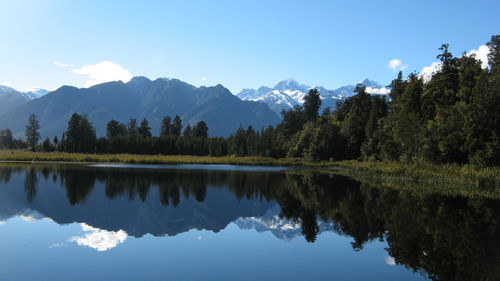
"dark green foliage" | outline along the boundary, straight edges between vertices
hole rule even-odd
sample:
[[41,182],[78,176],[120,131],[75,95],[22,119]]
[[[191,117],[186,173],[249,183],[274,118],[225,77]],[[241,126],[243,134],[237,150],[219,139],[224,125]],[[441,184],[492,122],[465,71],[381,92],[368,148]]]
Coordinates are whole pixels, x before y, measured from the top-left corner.
[[34,114],[31,114],[28,119],[28,123],[26,127],[25,132],[26,141],[32,151],[35,151],[37,143],[38,143],[40,136],[39,131],[40,127],[39,122]]
[[240,126],[240,127],[234,134],[230,136],[228,141],[229,143],[229,154],[239,156],[243,156],[247,155],[246,137],[246,133],[244,129]]
[[278,129],[282,132],[284,136],[288,138],[300,131],[305,123],[305,115],[302,106],[295,106],[292,110],[284,110],[281,112],[282,118],[282,122],[278,125]]
[[318,116],[318,112],[321,105],[321,100],[319,94],[319,90],[315,89],[311,89],[308,93],[304,98],[304,102],[303,106],[304,110],[304,114],[307,121],[315,121]]
[[120,136],[125,136],[128,134],[127,125],[126,125],[115,120],[108,121],[106,135],[108,138],[112,138]]
[[42,148],[44,152],[51,152],[55,150],[55,146],[53,145],[52,144],[49,138],[48,137],[43,141],[42,146]]
[[140,126],[139,125],[137,132],[138,130],[138,135],[143,138],[150,138],[152,135],[151,131],[151,127],[149,126],[149,122],[147,119],[143,119],[143,121],[141,121]]
[[7,130],[0,130],[0,149],[8,149],[15,148],[14,140],[10,129],[5,129]]
[[361,85],[357,85],[355,91],[357,94],[347,100],[341,105],[342,109],[345,113],[341,127],[341,133],[346,138],[347,146],[347,156],[352,159],[358,158],[361,154],[360,149],[363,142],[366,136],[366,130],[368,119],[372,105],[371,104],[371,96],[365,92],[365,87]]
[[488,46],[490,51],[488,55],[488,61],[490,68],[491,72],[494,73],[500,71],[499,66],[500,68],[500,35],[493,35],[487,45]]
[[195,127],[193,129],[193,136],[195,137],[208,138],[208,129],[207,124],[203,121],[199,121]]
[[137,120],[135,119],[129,119],[129,122],[127,126],[128,134],[131,137],[137,137],[138,135]]
[[74,113],[68,123],[67,130],[64,132],[63,137],[64,141],[61,142],[61,144],[64,148],[65,151],[72,152],[95,152],[96,136],[95,129],[89,121],[87,116]]
[[166,116],[162,119],[160,131],[160,136],[165,136],[170,135],[172,134],[172,130],[171,119],[169,116]]
[[177,115],[176,115],[173,120],[173,122],[171,126],[171,134],[174,136],[180,136],[182,131],[182,119]]
[[183,136],[190,137],[191,137],[193,133],[192,130],[192,128],[189,123],[185,128],[183,132]]

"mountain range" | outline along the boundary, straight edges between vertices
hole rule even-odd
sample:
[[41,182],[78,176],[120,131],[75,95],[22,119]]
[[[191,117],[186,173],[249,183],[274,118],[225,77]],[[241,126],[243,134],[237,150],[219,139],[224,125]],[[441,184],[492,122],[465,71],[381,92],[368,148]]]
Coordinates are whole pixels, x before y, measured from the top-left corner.
[[107,121],[113,119],[123,122],[128,122],[130,118],[136,118],[139,122],[145,117],[150,123],[153,134],[158,134],[161,121],[164,116],[168,115],[172,117],[178,115],[182,118],[184,127],[188,124],[194,125],[199,121],[205,121],[209,128],[209,136],[227,136],[232,133],[240,126],[246,127],[251,124],[257,129],[271,125],[276,125],[280,120],[279,116],[264,104],[258,102],[241,100],[221,85],[210,87],[196,87],[176,79],[159,78],[153,81],[143,77],[135,77],[126,83],[120,81],[104,83],[87,88],[79,88],[68,86],[64,86],[39,98],[23,103],[0,115],[0,128],[10,128],[15,136],[22,136],[29,114],[35,114],[40,122],[41,137],[59,135],[65,130],[68,121],[73,113],[86,114],[96,129],[97,135],[105,135]]
[[[5,86],[0,86],[0,129],[10,128],[15,137],[23,137],[27,118],[31,114],[35,114],[40,122],[40,132],[42,137],[50,137],[61,134],[65,130],[68,121],[73,113],[86,114],[95,127],[98,136],[105,135],[107,121],[113,119],[127,123],[131,117],[140,121],[145,117],[150,123],[153,134],[158,135],[162,118],[167,115],[172,116],[179,115],[183,121],[183,125],[194,125],[199,121],[205,121],[209,128],[209,136],[228,136],[241,126],[245,128],[250,124],[258,130],[269,125],[277,125],[280,121],[280,112],[303,104],[303,98],[310,89],[319,89],[323,109],[327,108],[334,109],[338,101],[354,94],[355,85],[348,85],[332,90],[319,86],[310,87],[299,83],[292,78],[278,82],[273,88],[263,86],[257,89],[245,89],[235,95],[220,84],[212,87],[196,87],[177,79],[160,78],[153,80],[138,76],[125,83],[119,81],[103,83],[87,88],[78,88],[70,86],[63,86],[52,92],[41,89],[21,91]],[[370,94],[388,94],[389,89],[369,79],[361,81]]]
[[[236,95],[241,99],[262,102],[268,105],[270,109],[279,114],[283,110],[287,110],[292,108],[297,105],[302,105],[304,101],[303,99],[310,89],[315,89],[319,90],[320,96],[322,103],[321,110],[328,108],[333,109],[335,108],[337,101],[354,95],[356,84],[343,86],[334,90],[330,90],[320,86],[315,86],[313,87],[301,84],[292,78],[278,82],[273,88],[263,86],[257,89],[245,89]],[[365,86],[368,93],[373,94],[380,94],[385,95],[390,92],[389,88],[369,79],[365,79],[358,83]]]
[[36,88],[24,91],[18,91],[10,87],[6,86],[0,85],[0,114],[8,111],[16,107],[24,104],[34,99],[39,98],[50,92],[48,90]]

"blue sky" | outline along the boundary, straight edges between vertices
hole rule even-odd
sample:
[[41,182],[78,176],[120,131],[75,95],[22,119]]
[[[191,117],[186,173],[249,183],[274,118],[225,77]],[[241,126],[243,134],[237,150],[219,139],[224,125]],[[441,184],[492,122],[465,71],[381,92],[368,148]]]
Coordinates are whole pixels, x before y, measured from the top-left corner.
[[492,34],[500,34],[500,1],[305,1],[224,1],[113,1],[1,0],[0,5],[0,83],[8,84],[17,89],[36,87],[54,89],[65,84],[81,87],[110,77],[145,76],[151,78],[164,77],[177,78],[195,85],[209,85],[222,84],[235,93],[244,88],[254,88],[264,85],[272,86],[280,80],[292,77],[302,83],[334,88],[368,78],[387,84],[397,75],[388,66],[389,61],[397,59],[401,62],[399,67],[407,66],[404,72],[418,71],[434,62],[441,43],[449,43],[454,54],[478,48],[489,40]]

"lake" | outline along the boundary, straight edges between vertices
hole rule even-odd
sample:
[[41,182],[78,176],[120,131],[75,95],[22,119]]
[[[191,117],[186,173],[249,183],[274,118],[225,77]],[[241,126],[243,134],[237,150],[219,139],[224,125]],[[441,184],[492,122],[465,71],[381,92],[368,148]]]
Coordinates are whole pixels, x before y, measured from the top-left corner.
[[0,164],[0,280],[257,280],[500,280],[500,202],[496,200],[404,191],[376,186],[338,175],[317,171],[271,167],[204,165],[92,165],[62,164]]

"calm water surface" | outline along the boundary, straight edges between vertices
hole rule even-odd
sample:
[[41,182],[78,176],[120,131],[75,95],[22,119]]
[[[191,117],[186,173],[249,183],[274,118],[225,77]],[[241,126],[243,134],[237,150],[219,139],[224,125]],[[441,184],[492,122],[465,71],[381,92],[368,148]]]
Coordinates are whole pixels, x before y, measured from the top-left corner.
[[1,164],[0,169],[0,280],[292,280],[500,280],[500,202],[488,199],[474,199],[433,194],[417,194],[366,185],[342,176],[270,167],[266,168],[210,165],[150,166],[108,166]]

